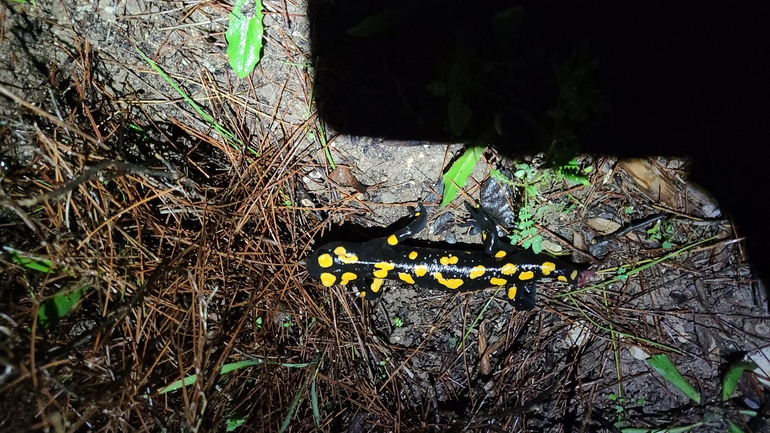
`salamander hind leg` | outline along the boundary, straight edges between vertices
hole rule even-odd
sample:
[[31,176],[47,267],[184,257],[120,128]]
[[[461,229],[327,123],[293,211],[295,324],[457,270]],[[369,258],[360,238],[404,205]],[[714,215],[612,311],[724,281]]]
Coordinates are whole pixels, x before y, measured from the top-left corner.
[[465,207],[473,219],[473,226],[481,231],[485,253],[499,259],[503,258],[512,247],[503,243],[499,238],[497,230],[497,224],[485,213],[481,207],[477,208],[466,202]]
[[534,308],[536,304],[536,283],[532,282],[530,282],[520,285],[514,285],[507,288],[507,298],[517,311],[530,310]]
[[381,296],[383,289],[383,279],[375,278],[369,284],[359,288],[360,296],[364,299],[368,301],[373,301],[377,299]]

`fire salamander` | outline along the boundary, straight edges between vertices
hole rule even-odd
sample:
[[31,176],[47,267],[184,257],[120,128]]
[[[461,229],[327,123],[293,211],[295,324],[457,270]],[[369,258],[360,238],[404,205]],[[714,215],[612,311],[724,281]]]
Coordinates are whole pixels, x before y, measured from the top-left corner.
[[[466,207],[481,230],[484,241],[483,251],[468,251],[405,246],[401,244],[424,229],[429,217],[424,206],[419,202],[419,208],[411,213],[416,218],[404,228],[385,238],[380,238],[362,243],[334,242],[322,246],[309,255],[307,262],[309,274],[328,287],[337,284],[345,285],[355,280],[360,288],[362,298],[370,300],[380,297],[383,279],[397,280],[422,287],[455,291],[471,291],[504,286],[506,297],[518,311],[535,308],[536,282],[542,279],[551,278],[577,286],[582,272],[576,266],[565,263],[547,255],[534,253],[503,242],[498,237],[496,225],[485,212],[466,203]],[[364,285],[364,279],[372,281]]]

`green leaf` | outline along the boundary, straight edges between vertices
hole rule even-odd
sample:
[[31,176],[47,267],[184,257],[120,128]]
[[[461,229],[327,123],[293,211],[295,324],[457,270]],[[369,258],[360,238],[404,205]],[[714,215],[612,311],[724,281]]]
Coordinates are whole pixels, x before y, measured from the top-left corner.
[[261,57],[262,41],[264,30],[261,0],[255,0],[254,16],[248,18],[241,13],[241,8],[248,0],[237,0],[229,17],[229,24],[226,34],[228,45],[227,53],[231,67],[240,78],[244,78],[251,73]]
[[536,254],[540,254],[543,250],[543,248],[542,243],[543,239],[541,235],[537,235],[532,237],[532,251]]
[[[279,364],[272,362],[267,362],[260,360],[246,360],[238,362],[226,364],[221,367],[220,375],[228,373],[241,368],[265,364],[267,363],[274,364]],[[197,378],[197,374],[193,374],[180,380],[173,382],[165,387],[158,389],[158,394],[163,394],[194,384]],[[307,367],[309,363],[294,364],[290,363],[280,363],[281,366],[291,368],[300,368]]]
[[316,429],[316,431],[320,431],[320,422],[321,418],[317,392],[317,381],[314,375],[311,385],[311,407],[313,414],[314,422]]
[[246,418],[244,417],[241,418],[231,418],[226,420],[226,432],[232,432],[246,422]]
[[83,294],[88,287],[83,287],[75,290],[67,289],[61,290],[51,298],[42,302],[38,311],[38,327],[47,328],[52,324],[57,322],[71,311],[82,298]]
[[754,362],[748,361],[740,361],[731,366],[724,375],[722,387],[722,400],[725,401],[729,400],[733,394],[737,385],[737,383],[744,371],[752,371],[758,367]]
[[525,189],[528,195],[533,196],[533,197],[537,196],[537,190],[535,186],[533,185],[528,185]]
[[570,182],[582,184],[582,185],[586,186],[590,185],[590,183],[585,175],[581,174],[579,165],[576,159],[572,159],[567,163],[557,168],[557,172],[562,178]]
[[450,127],[454,136],[457,137],[461,136],[465,129],[471,117],[471,109],[459,98],[452,98],[448,106]]
[[693,388],[684,378],[670,360],[666,354],[656,354],[647,359],[647,362],[665,379],[681,391],[697,404],[701,403],[701,394]]
[[464,187],[477,162],[481,157],[484,147],[482,146],[472,146],[467,148],[464,152],[452,165],[444,176],[444,182],[445,188],[444,195],[441,206],[443,207],[452,202],[457,195],[459,189]]
[[728,429],[728,433],[745,433],[744,430],[739,427],[739,426],[728,420],[728,425],[729,423]]
[[8,253],[12,262],[24,267],[28,269],[44,273],[50,273],[53,269],[53,265],[50,260],[40,257],[33,256],[27,253],[22,252],[11,247],[5,246],[3,247]]

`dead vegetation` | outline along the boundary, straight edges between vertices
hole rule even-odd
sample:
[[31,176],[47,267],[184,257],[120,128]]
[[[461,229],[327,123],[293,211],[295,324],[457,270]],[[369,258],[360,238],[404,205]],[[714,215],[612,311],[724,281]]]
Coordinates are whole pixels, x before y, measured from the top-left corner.
[[[40,33],[32,52],[6,40],[3,50],[15,52],[14,63],[3,72],[0,137],[5,165],[2,182],[0,313],[0,428],[4,431],[219,431],[243,421],[239,431],[612,431],[619,418],[650,427],[696,423],[717,405],[720,366],[729,354],[766,349],[770,331],[764,323],[766,298],[751,280],[727,221],[699,218],[705,206],[686,188],[676,187],[677,164],[658,161],[618,164],[611,159],[598,159],[587,188],[551,184],[543,196],[551,203],[581,202],[579,211],[558,213],[541,228],[567,248],[588,253],[590,238],[604,234],[590,224],[631,220],[622,211],[630,205],[639,216],[664,211],[675,214],[672,251],[634,232],[614,240],[607,257],[592,264],[605,272],[594,280],[610,279],[626,264],[632,276],[573,292],[544,287],[535,311],[516,314],[506,302],[490,301],[491,292],[460,295],[393,287],[379,305],[361,304],[351,289],[326,289],[308,278],[302,262],[316,239],[354,211],[376,206],[376,198],[327,181],[321,125],[309,109],[299,114],[295,104],[311,101],[310,74],[300,67],[278,77],[269,75],[269,62],[247,87],[236,87],[197,64],[193,74],[169,71],[228,135],[216,131],[147,64],[110,61],[75,29],[67,29],[68,39]],[[708,401],[694,406],[635,356],[641,353],[669,352]],[[59,319],[41,321],[41,312],[71,293],[81,294],[73,309]],[[121,94],[105,79],[117,72],[158,91],[151,95],[134,88]],[[267,38],[278,59],[292,58],[299,45],[273,36]],[[741,388],[742,396],[766,404],[762,387],[753,375]],[[155,59],[179,46],[194,52],[177,34],[157,44]],[[214,2],[200,2],[174,14],[209,14],[224,7]],[[42,55],[60,40],[66,41],[68,64]],[[280,24],[289,14],[279,1],[268,14]],[[266,105],[264,87],[279,90]],[[41,59],[48,75],[31,63]],[[43,19],[31,12],[29,22]],[[391,325],[397,315],[403,326]]]

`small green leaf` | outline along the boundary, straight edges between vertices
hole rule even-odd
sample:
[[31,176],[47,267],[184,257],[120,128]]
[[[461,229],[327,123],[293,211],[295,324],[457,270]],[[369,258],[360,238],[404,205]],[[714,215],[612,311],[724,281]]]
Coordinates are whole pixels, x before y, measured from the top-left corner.
[[248,0],[237,0],[229,17],[229,24],[226,34],[228,45],[227,53],[231,67],[240,78],[244,78],[251,73],[261,57],[262,41],[264,30],[261,0],[255,0],[254,17],[248,18],[241,13],[241,8]]
[[[557,172],[562,178],[570,182],[582,184],[587,187],[590,183],[585,175],[581,174],[579,165],[576,159],[572,159],[567,163],[557,168]],[[592,170],[587,170],[589,171],[585,171],[586,174]]]
[[532,237],[532,249],[535,254],[540,254],[543,250],[543,248],[542,243],[543,239],[541,235],[537,235]]
[[47,328],[52,324],[58,321],[69,313],[81,299],[87,287],[74,290],[68,289],[61,290],[51,298],[42,302],[38,311],[38,325],[43,328]]
[[647,359],[647,361],[660,375],[690,398],[692,400],[698,404],[701,404],[701,394],[693,388],[684,378],[679,372],[675,366],[670,360],[666,354],[656,354]]
[[525,189],[528,195],[533,196],[533,197],[537,196],[537,190],[535,186],[533,185],[528,185]]
[[246,422],[246,418],[244,417],[241,418],[231,418],[226,420],[226,432],[232,432]]
[[737,383],[744,371],[752,371],[758,367],[754,362],[748,361],[740,361],[731,366],[727,371],[723,379],[722,390],[722,400],[725,401],[729,400],[732,396],[736,388]]
[[739,427],[739,426],[728,420],[728,425],[729,423],[728,429],[728,433],[745,433],[744,430]]
[[467,148],[464,152],[452,165],[444,176],[444,182],[445,188],[444,195],[441,206],[443,207],[452,202],[457,195],[458,189],[464,187],[477,162],[478,162],[485,147],[481,146],[472,146]]

